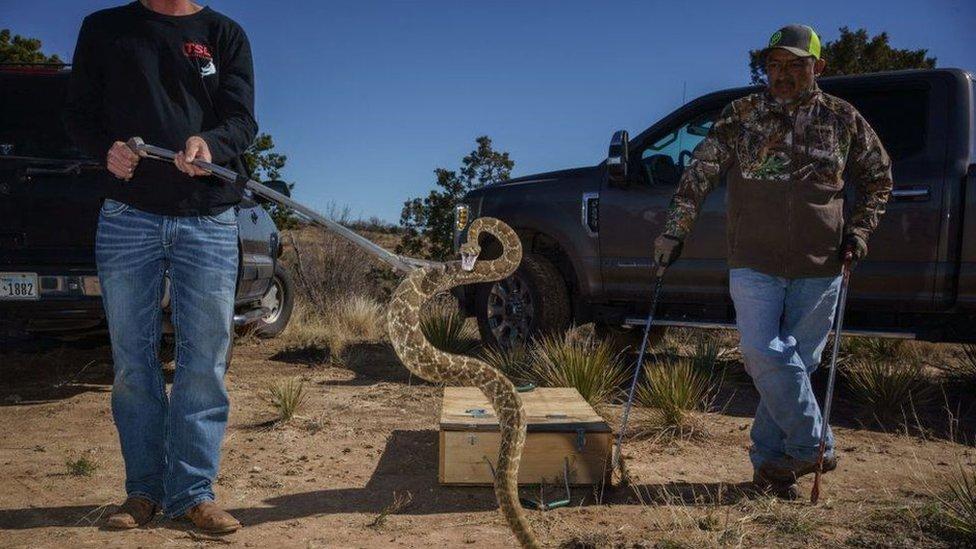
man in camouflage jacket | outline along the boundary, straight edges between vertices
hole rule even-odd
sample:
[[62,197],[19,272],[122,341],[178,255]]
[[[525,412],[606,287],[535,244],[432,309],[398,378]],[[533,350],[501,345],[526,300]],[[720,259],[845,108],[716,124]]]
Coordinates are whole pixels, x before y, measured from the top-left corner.
[[[822,93],[814,81],[826,64],[820,57],[820,40],[810,27],[792,24],[774,33],[764,54],[769,84],[765,90],[732,102],[722,112],[707,137],[697,147],[674,196],[663,233],[655,241],[654,258],[662,268],[675,261],[705,197],[725,175],[727,184],[728,248],[730,282],[745,365],[761,396],[751,433],[754,480],[759,488],[790,498],[797,497],[796,478],[814,471],[823,419],[808,377],[817,367],[832,324],[839,291],[841,264],[846,253],[855,261],[865,257],[868,239],[884,211],[892,185],[890,159],[869,123],[847,101]],[[844,216],[844,173],[856,186],[856,200],[848,220]],[[836,468],[832,435],[828,434],[824,471]]]

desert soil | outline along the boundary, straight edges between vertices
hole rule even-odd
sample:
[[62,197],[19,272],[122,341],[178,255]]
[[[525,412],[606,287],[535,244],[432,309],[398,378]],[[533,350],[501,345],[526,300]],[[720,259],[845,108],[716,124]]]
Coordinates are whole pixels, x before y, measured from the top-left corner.
[[[437,485],[437,425],[442,389],[410,377],[384,344],[360,344],[342,366],[322,361],[322,356],[285,349],[283,343],[246,338],[238,342],[227,382],[233,404],[216,489],[218,500],[246,525],[240,532],[215,539],[195,533],[185,522],[158,518],[148,527],[119,533],[102,529],[103,519],[123,497],[123,467],[110,411],[111,357],[104,340],[95,339],[51,348],[0,352],[0,547],[173,547],[196,546],[301,547],[512,547],[513,538],[499,515],[491,489]],[[628,442],[625,452],[632,485],[573,490],[573,506],[548,512],[528,511],[533,527],[545,545],[557,547],[678,547],[725,546],[815,547],[937,547],[952,543],[926,529],[927,516],[944,476],[960,466],[976,465],[976,451],[950,428],[890,430],[865,425],[841,402],[836,430],[842,457],[840,468],[825,478],[823,500],[815,507],[804,501],[785,503],[749,494],[748,428],[757,397],[746,380],[727,382],[727,405],[703,418],[708,436],[678,442],[649,436]],[[269,383],[288,377],[302,377],[311,396],[297,418],[280,425],[268,400]],[[83,459],[95,465],[90,475],[71,473],[66,462]],[[618,406],[599,410],[616,423]],[[806,496],[812,481],[805,479],[801,487]],[[408,503],[390,508],[396,497]],[[167,381],[172,381],[172,364],[167,366]]]

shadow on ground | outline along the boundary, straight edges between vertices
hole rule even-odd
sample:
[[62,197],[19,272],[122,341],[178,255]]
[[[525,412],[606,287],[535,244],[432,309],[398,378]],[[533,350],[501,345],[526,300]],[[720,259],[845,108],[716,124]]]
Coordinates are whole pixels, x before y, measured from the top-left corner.
[[[266,499],[254,506],[229,509],[246,526],[286,521],[321,515],[350,513],[379,514],[393,502],[395,494],[411,493],[412,501],[398,514],[411,515],[481,512],[497,509],[497,504],[492,487],[449,487],[440,485],[437,478],[438,436],[435,430],[397,430],[392,433],[371,478],[360,488],[325,489],[283,495]],[[673,482],[608,488],[602,501],[609,504],[675,505],[732,505],[748,495],[748,484]],[[91,527],[115,508],[111,506],[77,505],[0,510],[0,529],[18,530],[47,527]],[[587,488],[573,488],[573,504],[591,504],[595,501],[594,490]],[[523,488],[523,495],[531,495],[528,488]],[[168,525],[158,519],[156,524]]]

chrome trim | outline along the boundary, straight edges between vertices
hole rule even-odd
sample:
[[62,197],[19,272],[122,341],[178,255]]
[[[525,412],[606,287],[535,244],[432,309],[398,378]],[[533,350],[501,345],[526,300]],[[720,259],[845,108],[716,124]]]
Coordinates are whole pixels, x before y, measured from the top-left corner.
[[928,198],[930,195],[930,189],[927,187],[909,187],[907,188],[900,188],[892,190],[891,195],[896,198]]
[[588,225],[589,203],[590,199],[599,199],[599,192],[586,192],[582,193],[581,206],[581,224],[589,236],[597,236],[598,233],[592,230]]

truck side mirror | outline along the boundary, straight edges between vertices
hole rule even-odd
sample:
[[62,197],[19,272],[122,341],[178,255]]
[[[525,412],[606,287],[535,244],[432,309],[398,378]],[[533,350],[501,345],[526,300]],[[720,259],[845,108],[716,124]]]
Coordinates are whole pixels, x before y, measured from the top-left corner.
[[627,181],[629,160],[629,136],[627,130],[618,130],[613,135],[609,147],[608,156],[606,161],[608,178],[609,181],[615,183],[623,183]]

